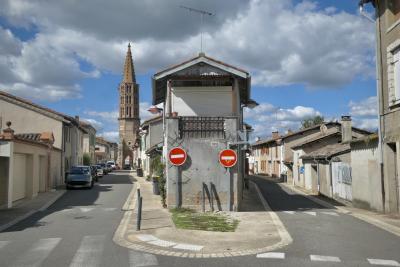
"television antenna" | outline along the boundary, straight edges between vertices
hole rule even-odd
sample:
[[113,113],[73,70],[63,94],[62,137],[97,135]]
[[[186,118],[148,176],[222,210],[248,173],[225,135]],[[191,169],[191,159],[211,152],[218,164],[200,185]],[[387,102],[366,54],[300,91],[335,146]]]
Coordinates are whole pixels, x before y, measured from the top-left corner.
[[200,52],[203,53],[203,27],[204,17],[205,15],[209,16],[213,16],[216,15],[212,13],[207,11],[198,9],[185,6],[181,5],[179,7],[187,10],[191,12],[194,12],[200,14],[201,22],[201,33]]

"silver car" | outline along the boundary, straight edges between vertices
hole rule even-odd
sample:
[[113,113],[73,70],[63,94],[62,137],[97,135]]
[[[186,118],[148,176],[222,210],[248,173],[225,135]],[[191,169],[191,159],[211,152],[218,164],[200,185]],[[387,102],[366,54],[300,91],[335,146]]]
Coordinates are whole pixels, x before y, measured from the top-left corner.
[[72,187],[81,187],[92,188],[94,183],[91,172],[90,166],[73,166],[67,176],[66,181],[66,185],[67,189],[71,188]]

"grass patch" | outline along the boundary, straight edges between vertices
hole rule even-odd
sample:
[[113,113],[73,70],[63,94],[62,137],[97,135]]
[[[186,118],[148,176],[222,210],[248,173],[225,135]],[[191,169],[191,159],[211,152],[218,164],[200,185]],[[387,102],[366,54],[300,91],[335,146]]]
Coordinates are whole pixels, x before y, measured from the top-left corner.
[[180,208],[178,209],[171,209],[172,217],[174,223],[177,228],[193,230],[215,231],[218,232],[234,232],[239,222],[237,219],[233,219],[226,215],[213,213],[209,212],[205,213],[199,213],[193,210],[184,208]]

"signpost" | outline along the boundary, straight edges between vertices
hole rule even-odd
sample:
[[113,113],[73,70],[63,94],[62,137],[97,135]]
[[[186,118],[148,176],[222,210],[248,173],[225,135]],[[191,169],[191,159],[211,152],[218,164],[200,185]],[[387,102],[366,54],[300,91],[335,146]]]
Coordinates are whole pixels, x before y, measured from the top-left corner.
[[219,155],[219,161],[221,165],[227,168],[230,168],[237,164],[237,155],[235,151],[231,149],[224,149],[226,150],[222,150]]
[[183,149],[179,147],[174,147],[169,151],[168,156],[170,163],[176,167],[176,208],[180,207],[180,166],[184,164],[186,162],[187,156],[186,151]]
[[179,147],[173,147],[169,152],[168,156],[170,161],[172,165],[176,166],[180,166],[184,164],[187,158],[187,155],[185,150]]

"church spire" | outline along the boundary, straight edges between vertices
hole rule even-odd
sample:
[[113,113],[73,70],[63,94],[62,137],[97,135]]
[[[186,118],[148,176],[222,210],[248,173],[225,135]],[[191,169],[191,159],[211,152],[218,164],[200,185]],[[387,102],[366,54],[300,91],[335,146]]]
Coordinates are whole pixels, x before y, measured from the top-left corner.
[[126,56],[124,67],[123,79],[122,83],[136,83],[135,74],[132,57],[131,50],[131,46],[129,42],[128,44],[128,50]]

